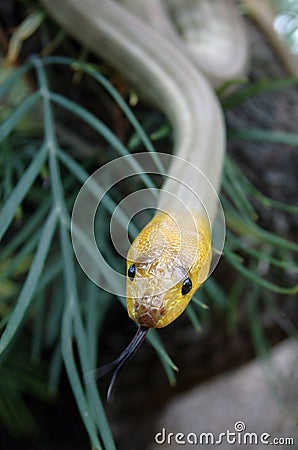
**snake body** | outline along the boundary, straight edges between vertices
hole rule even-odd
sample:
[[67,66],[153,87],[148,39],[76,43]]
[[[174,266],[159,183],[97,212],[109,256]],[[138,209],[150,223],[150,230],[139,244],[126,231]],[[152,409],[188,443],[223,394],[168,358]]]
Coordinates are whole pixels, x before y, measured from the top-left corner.
[[[40,0],[55,20],[79,41],[104,59],[123,74],[141,95],[159,108],[168,118],[174,131],[174,153],[200,169],[208,178],[215,189],[219,190],[225,147],[225,128],[222,112],[212,88],[224,81],[242,76],[247,60],[247,44],[242,22],[232,0],[123,0],[119,2],[112,0]],[[163,186],[158,205],[159,211],[137,237],[130,248],[127,258],[127,305],[129,316],[140,325],[135,341],[119,358],[100,373],[116,368],[115,376],[120,367],[139,345],[150,328],[164,327],[177,318],[184,310],[195,292],[207,277],[211,259],[211,231],[216,211],[216,206],[200,177],[190,177],[189,166],[181,164],[176,159],[169,169],[169,177]],[[191,192],[197,193],[200,198],[199,206],[193,203]],[[169,201],[166,192],[172,193],[177,199]],[[188,209],[189,215],[178,206],[182,204]],[[174,178],[180,179],[176,184]]]

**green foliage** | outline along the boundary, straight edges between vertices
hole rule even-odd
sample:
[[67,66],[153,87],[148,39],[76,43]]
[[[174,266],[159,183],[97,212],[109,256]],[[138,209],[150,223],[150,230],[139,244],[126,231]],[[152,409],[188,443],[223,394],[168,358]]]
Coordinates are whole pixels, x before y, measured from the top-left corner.
[[[144,127],[138,121],[123,99],[108,81],[90,65],[68,58],[49,57],[42,59],[34,57],[28,63],[13,71],[0,87],[0,97],[3,103],[0,130],[1,186],[0,236],[4,244],[0,250],[1,284],[0,322],[2,332],[0,343],[1,382],[0,387],[0,417],[8,426],[18,412],[17,423],[23,423],[29,417],[24,405],[8,411],[5,405],[22,404],[11,400],[11,394],[3,380],[14,377],[14,373],[8,362],[12,356],[11,349],[13,344],[17,347],[22,327],[32,336],[31,358],[36,361],[40,359],[44,348],[49,349],[52,355],[49,365],[49,390],[57,390],[62,364],[65,367],[74,396],[93,448],[111,450],[115,447],[98,389],[94,382],[84,385],[81,375],[93,369],[101,362],[97,360],[97,343],[111,296],[93,285],[82,273],[75,260],[70,238],[70,213],[76,193],[89,175],[88,168],[92,162],[87,158],[75,158],[77,148],[64,148],[60,143],[57,107],[74,115],[82,124],[86,124],[105,140],[107,149],[102,149],[102,160],[109,160],[109,147],[120,155],[125,155],[142,144],[147,151],[154,152],[154,148]],[[212,304],[226,313],[231,328],[235,327],[238,298],[247,288],[251,288],[249,315],[254,340],[263,349],[265,340],[258,325],[257,301],[261,293],[270,291],[290,295],[298,292],[297,286],[282,286],[264,278],[260,267],[279,268],[278,284],[284,273],[297,273],[297,268],[294,264],[294,254],[298,249],[298,245],[261,228],[257,223],[257,213],[253,205],[259,203],[268,208],[276,208],[297,215],[298,208],[268,198],[256,189],[231,159],[227,156],[223,180],[224,193],[222,197],[228,228],[224,257],[240,275],[230,292],[226,292],[211,277],[188,308],[187,313],[196,330],[200,330],[202,322],[208,315],[208,305]],[[75,71],[79,71],[105,89],[123,112],[133,129],[127,146],[123,145],[113,131],[89,110],[63,95],[53,92],[47,80],[47,71],[58,65]],[[230,130],[230,136],[242,139],[285,143],[297,146],[298,135],[259,130]],[[298,81],[292,79],[275,81],[254,85],[243,85],[239,92],[232,94],[223,101],[226,108],[239,104],[250,95],[286,86]],[[165,351],[157,333],[152,330],[147,338],[157,352],[170,383],[174,384],[176,367]],[[37,76],[37,87],[35,92],[30,91],[12,108],[8,97],[18,83],[24,83],[24,74]],[[169,136],[170,128],[161,122],[151,137],[154,142]],[[25,388],[39,396],[40,374],[33,371],[31,385]],[[104,206],[107,217],[114,211],[115,199],[108,194]],[[146,186],[154,186],[154,182],[145,174],[141,179]],[[24,122],[30,125],[25,132]]]
[[24,399],[24,395],[29,393],[33,396],[43,401],[48,401],[52,398],[48,389],[44,369],[37,368],[29,364],[27,359],[18,354],[7,358],[5,365],[1,366],[0,389],[0,420],[12,434],[22,437],[31,435],[37,431],[35,420],[31,412]]

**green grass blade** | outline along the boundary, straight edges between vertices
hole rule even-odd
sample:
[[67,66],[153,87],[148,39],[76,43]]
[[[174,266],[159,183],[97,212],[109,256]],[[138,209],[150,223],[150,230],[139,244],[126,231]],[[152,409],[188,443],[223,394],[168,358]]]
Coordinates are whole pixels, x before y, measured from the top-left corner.
[[256,240],[261,243],[267,242],[271,244],[276,247],[283,248],[292,251],[298,251],[298,244],[283,238],[273,233],[262,228],[256,224],[250,221],[242,219],[237,212],[230,207],[225,206],[229,204],[226,199],[222,199],[226,215],[226,222],[230,230],[234,231],[238,234],[249,237]]
[[233,87],[237,87],[240,91],[241,93],[241,89],[238,88],[248,83],[248,78],[244,77],[240,78],[236,78],[231,80],[229,80],[221,84],[215,91],[218,97],[223,97],[226,93],[229,88]]
[[86,293],[86,332],[87,338],[88,352],[91,366],[93,369],[96,365],[96,360],[98,352],[99,333],[102,327],[103,322],[111,300],[111,295],[104,291],[99,289],[95,284],[91,282],[87,282]]
[[[126,148],[109,128],[94,115],[86,109],[69,99],[58,94],[49,93],[51,100],[68,111],[78,116],[85,122],[102,136],[103,136],[106,141],[122,156],[130,154]],[[146,186],[152,188],[156,188],[155,184],[151,181],[150,177],[145,173],[143,168],[135,161],[131,158],[128,163],[138,172],[140,172],[140,177],[143,181]]]
[[[56,341],[59,337],[61,329],[61,322],[63,313],[63,309],[65,302],[65,297],[64,286],[61,279],[57,277],[56,279],[58,282],[54,286],[52,292],[53,299],[52,300],[49,307],[48,314],[46,319],[47,327],[45,338],[45,342],[48,347],[52,346]],[[62,263],[61,263],[59,272],[61,273],[63,269]]]
[[33,61],[37,71],[39,86],[42,94],[44,119],[45,139],[49,154],[49,161],[52,193],[54,202],[58,212],[60,221],[69,222],[69,215],[64,200],[64,195],[62,181],[61,183],[60,168],[57,159],[57,148],[58,150],[56,135],[55,124],[50,99],[50,92],[48,86],[45,72],[42,63],[42,61],[38,58],[34,56]]
[[25,271],[27,265],[30,260],[30,258],[36,245],[39,240],[40,236],[40,232],[36,232],[38,233],[32,235],[25,245],[19,251],[15,256],[7,261],[5,266],[3,270],[0,274],[0,283],[6,278],[13,277],[16,272]]
[[283,238],[258,226],[254,224],[251,227],[252,235],[254,235],[263,240],[272,244],[277,247],[282,247],[291,251],[298,251],[298,244]]
[[9,344],[17,331],[25,315],[35,292],[37,284],[44,266],[45,262],[57,223],[57,211],[53,210],[49,215],[42,230],[41,236],[33,262],[14,309],[10,316],[9,320],[0,340],[0,355]]
[[293,86],[296,86],[298,83],[298,77],[290,77],[290,78],[274,80],[262,80],[255,83],[251,83],[233,93],[222,101],[223,108],[227,110],[235,107],[239,105],[254,95],[255,95],[267,92],[272,92]]
[[107,126],[102,122],[93,114],[85,108],[76,103],[69,99],[59,94],[50,93],[50,97],[51,101],[57,104],[73,114],[79,117],[91,127],[106,139],[109,144],[118,151],[120,155],[126,155],[129,153],[125,147]]
[[45,317],[46,299],[46,293],[44,289],[37,295],[36,306],[36,310],[34,320],[32,336],[31,353],[31,362],[39,362],[41,358],[43,341],[44,330],[45,320],[44,322]]
[[248,316],[251,334],[253,342],[257,355],[264,357],[268,354],[268,349],[269,347],[266,341],[261,322],[260,318],[260,314],[258,310],[259,299],[260,293],[260,285],[254,285],[251,290],[248,297]]
[[151,133],[150,137],[153,141],[157,141],[169,136],[169,135],[171,131],[170,127],[168,124],[164,124],[158,129],[152,133]]
[[40,97],[40,92],[36,92],[25,99],[14,111],[0,126],[0,142],[4,140],[11,132],[16,126],[19,122],[36,104]]
[[[112,435],[104,410],[101,400],[99,396],[95,381],[92,381],[86,385],[88,403],[94,412],[93,416],[97,424],[100,431],[102,440],[106,450],[116,450],[115,444]],[[81,364],[83,373],[88,373],[91,369],[91,361],[89,356],[86,335],[84,330],[80,314],[76,303],[75,305],[75,311],[74,318],[76,339],[78,344]]]
[[36,178],[40,172],[46,158],[47,152],[46,146],[43,146],[41,149],[33,159],[31,163],[14,189],[13,191],[6,201],[0,213],[0,242],[7,229],[14,217],[16,211],[18,207],[21,203],[25,197]]
[[[67,167],[80,182],[83,183],[89,178],[89,174],[70,156],[61,150],[58,150],[57,154],[65,167]],[[110,195],[106,194],[102,200],[102,204],[111,215],[113,214],[117,206],[117,204]],[[99,197],[102,193],[100,190],[101,189],[99,184],[95,182],[93,184],[89,181],[89,188],[93,193]],[[124,212],[119,209],[117,217],[123,224],[124,227],[129,221],[127,217]],[[139,231],[135,224],[131,223],[130,226],[129,233],[135,237]]]
[[87,391],[87,397],[90,405],[93,411],[93,415],[97,424],[98,428],[101,430],[101,434],[102,440],[105,446],[105,450],[116,450],[116,448],[110,429],[98,392],[95,381],[91,381],[86,387]]
[[177,366],[174,363],[169,356],[164,348],[158,335],[156,331],[157,330],[152,329],[148,335],[147,339],[156,351],[159,357],[163,367],[165,371],[170,384],[171,385],[175,385],[176,383],[176,379],[175,374],[178,370]]
[[226,178],[227,178],[227,182],[225,182],[224,183],[224,189],[226,189],[228,184],[230,188],[229,195],[230,197],[238,207],[239,211],[242,211],[242,215],[249,218],[250,220],[255,221],[258,216],[256,212],[248,198],[247,193],[243,187],[242,181],[242,177],[231,162],[231,158],[225,158],[225,165],[224,182]]
[[207,304],[205,299],[203,298],[202,299],[201,301],[198,297],[198,296],[202,297],[202,292],[200,289],[199,294],[197,293],[193,296],[191,301],[195,304],[200,308],[204,310],[208,310],[209,308],[208,304]]
[[228,196],[234,204],[236,208],[240,214],[243,221],[248,221],[255,220],[257,215],[252,208],[247,207],[248,200],[242,194],[238,195],[235,195],[236,191],[235,180],[231,181],[225,174],[222,181],[222,186],[224,190],[226,196]]
[[[78,298],[76,286],[76,278],[74,268],[72,248],[67,230],[63,224],[61,226],[61,238],[63,258],[65,283],[66,287],[66,293],[73,310],[74,333],[78,347],[80,360],[83,373],[85,373],[91,370],[91,363],[86,342],[86,334],[83,327],[81,316],[78,306]],[[87,390],[96,404],[88,403],[94,408],[97,415],[96,418],[104,445],[107,450],[116,450],[110,429],[104,412],[103,407],[96,389],[96,384],[87,386]],[[88,420],[91,421],[92,414]],[[89,423],[89,427],[91,427],[91,423]]]
[[[206,281],[204,285],[204,289],[207,294],[208,298],[212,301],[212,304],[217,306],[222,310],[224,310],[227,304],[227,299],[226,294],[225,292],[217,282],[211,277],[209,277],[207,281]],[[224,251],[224,256],[225,254],[225,249]]]
[[289,288],[283,287],[276,285],[261,277],[250,269],[246,267],[242,264],[242,260],[230,251],[227,248],[224,253],[224,256],[235,269],[244,276],[255,284],[259,285],[274,292],[282,294],[287,294],[289,295],[298,293],[298,284],[294,286]]
[[247,281],[244,276],[239,276],[235,282],[234,282],[229,291],[227,304],[226,317],[227,330],[231,333],[237,332],[236,331],[238,323],[238,314],[239,308],[238,310],[239,303],[243,297],[247,285]]
[[[71,245],[69,232],[70,226],[70,219],[64,197],[63,185],[57,158],[57,153],[58,149],[52,107],[46,77],[40,60],[35,60],[35,64],[38,72],[38,78],[41,90],[43,93],[43,103],[45,123],[45,133],[49,149],[50,169],[53,191],[53,200],[59,213],[60,230],[60,234],[65,292],[65,300],[62,324],[62,353],[69,380],[83,421],[90,438],[93,446],[98,450],[102,448],[99,441],[95,424],[89,404],[82,387],[77,367],[72,350],[72,341],[76,341],[78,347],[80,363],[83,371],[87,371],[91,369],[86,342],[86,338],[82,322],[80,309],[78,303],[78,297],[76,277],[73,258],[73,250]],[[99,398],[98,397],[97,411],[102,413],[97,419],[101,425],[99,428],[100,433],[107,450],[115,450],[113,439]]]
[[31,66],[31,64],[29,63],[25,63],[27,64],[24,64],[20,67],[14,70],[10,76],[3,82],[0,85],[0,100],[10,91],[16,81],[27,73]]
[[44,64],[61,64],[70,66],[74,68],[74,70],[81,70],[89,75],[93,78],[100,84],[101,84],[119,106],[131,124],[134,128],[141,141],[144,145],[148,152],[152,153],[152,157],[155,162],[158,169],[163,171],[164,169],[159,159],[155,153],[155,149],[150,139],[126,102],[123,98],[110,82],[90,64],[75,60],[71,58],[63,57],[50,56],[43,59]]
[[287,204],[283,202],[270,198],[260,192],[251,182],[244,174],[228,155],[226,155],[226,159],[233,168],[233,170],[241,180],[241,183],[248,194],[252,196],[262,204],[267,207],[276,209],[286,211],[290,213],[297,214],[298,212],[298,206]]
[[72,326],[73,322],[72,299],[68,299],[67,306],[64,312],[62,326],[61,344],[62,354],[65,366],[74,396],[83,422],[93,445],[96,450],[102,450],[97,434],[95,425],[91,417],[91,412],[85,397],[75,361],[72,344],[73,338]]
[[195,311],[195,310],[191,304],[189,304],[186,310],[186,312],[195,330],[195,331],[199,332],[202,330],[202,326],[198,317]]
[[294,261],[291,263],[285,260],[285,258],[281,259],[276,258],[265,252],[261,249],[256,249],[246,244],[239,239],[232,235],[232,233],[228,233],[228,238],[229,242],[233,247],[233,251],[239,250],[239,249],[251,256],[259,260],[267,262],[276,267],[282,268],[283,270],[287,270],[298,273],[298,268],[295,264]]
[[40,279],[38,286],[36,290],[36,293],[38,293],[43,289],[58,276],[61,272],[62,266],[60,258],[58,257],[56,261],[47,264],[43,274]]
[[3,155],[4,157],[4,161],[3,166],[5,167],[4,178],[4,188],[3,186],[4,194],[4,199],[5,199],[10,195],[13,188],[13,152],[12,148],[11,141],[10,139],[6,139],[5,141],[1,143],[0,151]]
[[254,142],[268,142],[272,143],[288,145],[293,146],[298,146],[298,134],[284,131],[278,131],[262,129],[254,128],[247,128],[245,129],[229,129],[228,134],[228,138],[233,139],[239,139]]
[[[75,161],[72,157],[61,150],[57,151],[59,158],[62,162],[82,184],[89,178],[89,175],[83,167]],[[109,213],[112,214],[117,206],[116,202],[108,195],[105,196],[102,201],[103,204],[106,208]],[[102,191],[98,183],[94,182],[94,184],[90,184],[90,189],[94,194],[99,196],[102,195]],[[94,185],[94,191],[92,189]]]
[[47,212],[50,206],[50,202],[45,202],[37,209],[36,209],[34,214],[27,222],[23,224],[22,228],[10,241],[0,253],[0,261],[2,261],[14,252],[20,246],[29,238],[35,233],[35,229],[43,223]]

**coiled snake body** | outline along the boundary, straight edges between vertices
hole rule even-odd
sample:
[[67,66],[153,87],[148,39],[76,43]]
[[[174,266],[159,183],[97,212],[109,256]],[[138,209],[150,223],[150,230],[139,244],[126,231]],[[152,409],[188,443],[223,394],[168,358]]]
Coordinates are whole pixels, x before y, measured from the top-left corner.
[[[213,87],[243,74],[247,58],[247,44],[242,22],[232,0],[123,0],[119,2],[112,0],[41,0],[52,16],[77,39],[119,70],[135,87],[138,92],[155,105],[168,117],[175,134],[175,154],[198,167],[209,180],[215,189],[219,190],[225,145],[225,129],[221,110],[213,91]],[[207,277],[211,259],[211,230],[216,211],[216,205],[201,180],[190,176],[188,165],[182,165],[176,159],[169,169],[170,176],[163,186],[158,205],[161,210],[141,232],[131,246],[127,258],[127,305],[129,316],[140,325],[134,340],[115,362],[101,370],[100,375],[115,368],[112,384],[119,369],[140,344],[150,328],[164,327],[177,318],[184,310],[195,292]],[[199,207],[193,203],[188,186],[201,197]],[[169,201],[164,192],[175,194],[176,200]],[[179,207],[182,203],[189,211],[188,215]],[[180,179],[178,186],[173,182],[174,178]]]

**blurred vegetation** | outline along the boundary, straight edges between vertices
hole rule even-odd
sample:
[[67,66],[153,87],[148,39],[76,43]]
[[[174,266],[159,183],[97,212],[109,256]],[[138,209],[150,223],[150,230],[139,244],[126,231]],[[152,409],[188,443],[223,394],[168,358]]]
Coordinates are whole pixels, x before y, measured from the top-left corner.
[[[0,196],[1,200],[0,223],[1,246],[0,251],[0,330],[0,419],[13,434],[31,433],[36,425],[23,397],[25,393],[49,401],[58,390],[62,369],[66,370],[70,385],[93,448],[113,450],[115,446],[98,390],[94,381],[85,386],[81,375],[100,365],[97,349],[103,324],[112,296],[96,287],[83,274],[75,259],[70,238],[70,217],[73,204],[81,185],[98,166],[116,156],[141,150],[152,151],[162,142],[171,142],[171,130],[163,118],[152,111],[143,110],[138,119],[124,97],[135,104],[136,94],[126,90],[120,81],[116,90],[111,81],[114,75],[106,67],[88,63],[88,53],[75,58],[78,52],[70,40],[57,30],[52,40],[48,38],[49,28],[43,13],[34,7],[11,39],[8,53],[11,63],[2,57],[0,67],[0,173]],[[286,295],[297,295],[297,244],[262,228],[258,219],[258,206],[285,211],[297,216],[298,207],[269,198],[257,189],[237,166],[231,157],[227,155],[224,168],[222,201],[227,223],[227,238],[223,257],[238,273],[237,280],[230,290],[223,289],[213,277],[209,279],[187,308],[187,314],[195,329],[200,330],[207,315],[210,304],[223,311],[231,330],[236,326],[239,298],[248,291],[250,329],[257,351],[264,354],[267,345],[259,318],[260,303],[264,301],[267,308],[276,310],[280,308],[271,298],[270,291]],[[121,133],[80,103],[80,95],[71,97],[56,90],[55,74],[65,74],[77,91],[88,84],[98,102],[110,96],[109,105],[113,105],[130,134],[123,144],[120,138]],[[234,93],[227,94],[224,87],[218,91],[226,111],[242,104],[246,99],[264,92],[270,93],[298,83],[297,78],[252,82],[244,81]],[[229,137],[260,142],[275,142],[298,146],[298,134],[274,130],[246,129],[229,131]],[[37,30],[42,33],[44,46],[40,56],[32,56],[24,62],[20,59],[21,42]],[[157,333],[151,329],[149,340],[157,352],[170,383],[175,383],[175,366],[165,351]],[[106,236],[111,210],[106,206],[97,225],[99,246],[109,246],[102,236]],[[97,137],[96,152],[94,145],[67,126],[66,115],[71,115],[77,128],[87,130],[92,138]],[[67,57],[50,56],[62,41]],[[118,271],[124,270],[124,262],[114,258],[113,263]],[[119,191],[115,194],[121,199],[125,193]],[[140,188],[142,182],[138,181],[135,188]],[[295,326],[289,333],[296,334]],[[113,205],[114,194],[109,200]],[[48,363],[43,360],[48,354]]]
[[273,0],[273,5],[275,9],[276,13],[276,17],[275,21],[274,26],[277,32],[284,38],[287,43],[290,50],[294,55],[298,55],[298,5],[297,1],[293,0]]

